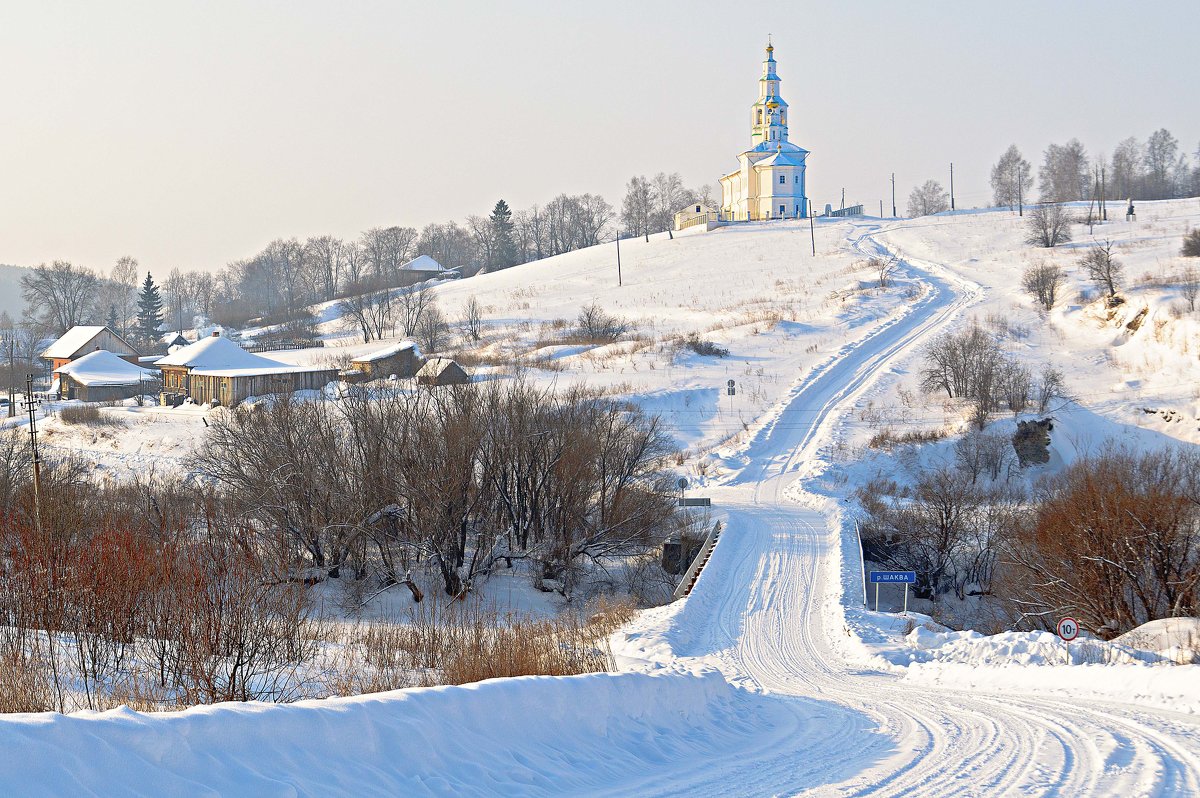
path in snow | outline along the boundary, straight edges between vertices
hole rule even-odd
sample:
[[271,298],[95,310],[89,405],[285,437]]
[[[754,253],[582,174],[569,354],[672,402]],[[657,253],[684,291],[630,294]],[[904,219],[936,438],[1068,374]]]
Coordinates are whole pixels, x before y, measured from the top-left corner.
[[[711,494],[715,505],[729,510],[729,525],[688,602],[698,605],[679,613],[659,631],[682,662],[716,663],[732,684],[791,703],[799,716],[826,713],[830,723],[776,758],[757,761],[744,774],[737,769],[714,772],[710,788],[725,794],[906,795],[1179,795],[1200,793],[1200,720],[1190,715],[1104,702],[1080,703],[1050,696],[985,693],[911,686],[893,675],[849,668],[831,643],[840,613],[838,534],[822,513],[804,506],[818,503],[800,484],[819,460],[825,423],[843,411],[892,358],[925,340],[968,305],[973,294],[969,286],[952,287],[934,263],[905,263],[907,268],[924,278],[931,290],[903,317],[859,344],[797,386],[784,409],[745,452],[751,464]],[[867,232],[856,244],[861,251],[883,250]],[[853,769],[855,776],[838,782],[829,775]],[[797,703],[815,698],[823,708]],[[705,789],[700,779],[689,788]]]

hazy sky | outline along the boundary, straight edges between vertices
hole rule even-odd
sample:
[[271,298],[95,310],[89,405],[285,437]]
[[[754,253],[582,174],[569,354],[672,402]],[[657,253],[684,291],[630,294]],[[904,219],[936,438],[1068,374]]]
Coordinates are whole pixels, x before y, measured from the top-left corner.
[[331,233],[351,238],[369,226],[425,223],[486,213],[500,196],[517,209],[567,193],[597,192],[618,206],[629,175],[678,170],[689,184],[715,181],[749,143],[749,118],[767,34],[773,34],[793,141],[811,150],[807,178],[816,208],[840,197],[878,209],[894,169],[900,208],[914,183],[945,176],[953,159],[960,207],[987,203],[989,165],[1013,141],[1036,166],[1047,143],[1078,136],[1093,154],[1167,126],[1190,154],[1200,143],[1200,64],[1195,48],[1199,2],[814,2],[396,2],[64,2],[0,0],[0,262],[27,265],[62,258],[107,271],[118,256],[130,253],[154,270],[213,268],[252,254],[273,238]]

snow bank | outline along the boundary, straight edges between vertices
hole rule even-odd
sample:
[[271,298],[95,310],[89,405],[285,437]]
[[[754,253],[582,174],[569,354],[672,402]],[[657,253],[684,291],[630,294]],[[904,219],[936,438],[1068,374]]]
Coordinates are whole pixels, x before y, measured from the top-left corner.
[[66,716],[49,713],[0,716],[0,768],[8,795],[113,795],[117,794],[270,795],[390,794],[395,795],[555,795],[590,792],[643,771],[648,780],[673,763],[681,765],[706,757],[735,758],[739,750],[760,741],[773,725],[772,715],[729,686],[716,671],[661,674],[599,674],[571,677],[527,677],[284,705],[230,703],[151,715],[126,709]]

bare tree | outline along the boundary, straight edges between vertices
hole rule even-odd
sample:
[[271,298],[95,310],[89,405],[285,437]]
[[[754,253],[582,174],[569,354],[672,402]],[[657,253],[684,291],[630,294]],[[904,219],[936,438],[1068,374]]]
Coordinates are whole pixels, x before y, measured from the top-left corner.
[[631,236],[645,236],[647,240],[650,232],[652,211],[652,200],[653,194],[650,182],[646,177],[634,175],[627,184],[626,193],[622,204],[621,217],[622,231]]
[[1058,203],[1043,203],[1033,207],[1027,218],[1027,233],[1026,242],[1035,246],[1051,248],[1071,240],[1070,226],[1074,220],[1066,207]]
[[482,307],[477,298],[473,295],[468,298],[463,310],[463,327],[468,337],[474,342],[478,342],[481,336],[482,314]]
[[1028,197],[1033,184],[1033,175],[1030,165],[1022,156],[1018,148],[1013,143],[992,168],[990,181],[993,191],[993,201],[996,206],[1008,206],[1011,211],[1020,200]]
[[426,305],[417,322],[413,334],[425,353],[435,353],[443,351],[450,344],[450,327],[436,302],[431,301]]
[[1051,144],[1045,152],[1043,165],[1040,174],[1040,197],[1043,203],[1050,202],[1057,203],[1088,199],[1091,183],[1089,160],[1084,147],[1077,139],[1072,139],[1064,145]]
[[1029,293],[1035,297],[1045,310],[1049,311],[1054,307],[1058,292],[1067,277],[1065,273],[1056,263],[1044,262],[1029,267],[1024,272],[1022,278],[1022,287]]
[[924,184],[913,189],[909,197],[907,209],[908,215],[913,217],[929,215],[945,211],[949,208],[949,195],[937,180],[927,180]]
[[1188,303],[1189,311],[1195,311],[1197,295],[1200,295],[1200,272],[1194,267],[1189,267],[1182,272],[1180,279],[1180,288],[1181,294]]
[[1112,243],[1109,239],[1087,250],[1079,262],[1089,279],[1101,286],[1107,291],[1110,301],[1116,298],[1117,292],[1123,271],[1123,266],[1112,253]]
[[870,269],[877,275],[880,288],[886,288],[897,268],[898,262],[896,256],[886,257],[877,256],[872,258],[867,262]]
[[92,311],[98,279],[93,271],[59,260],[49,266],[39,265],[21,279],[23,297],[38,321],[55,335],[61,335],[71,328],[88,320]]

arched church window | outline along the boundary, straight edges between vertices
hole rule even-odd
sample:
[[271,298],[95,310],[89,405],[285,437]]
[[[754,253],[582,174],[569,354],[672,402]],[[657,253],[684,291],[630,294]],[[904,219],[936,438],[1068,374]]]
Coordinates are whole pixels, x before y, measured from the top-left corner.
[[800,182],[800,177],[798,174],[794,176],[794,183],[798,185]]
[[761,124],[762,122],[762,110],[761,108],[757,110],[757,124]]

